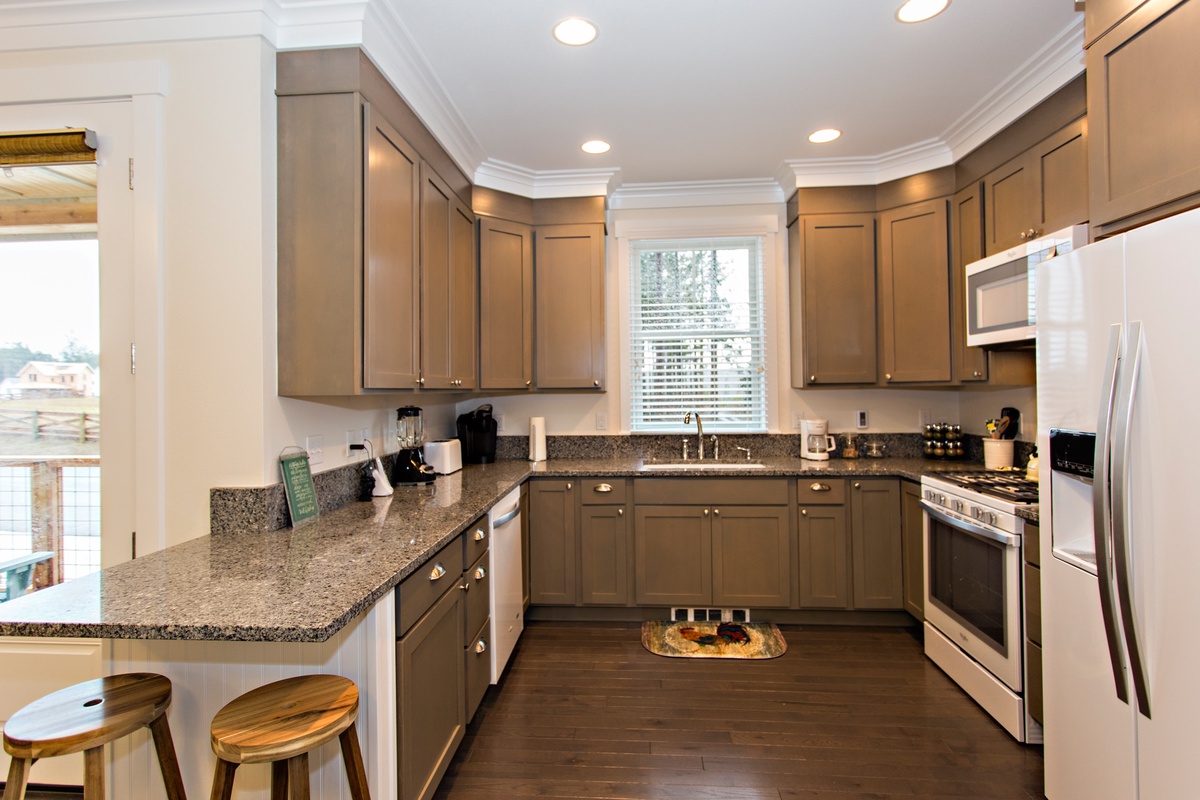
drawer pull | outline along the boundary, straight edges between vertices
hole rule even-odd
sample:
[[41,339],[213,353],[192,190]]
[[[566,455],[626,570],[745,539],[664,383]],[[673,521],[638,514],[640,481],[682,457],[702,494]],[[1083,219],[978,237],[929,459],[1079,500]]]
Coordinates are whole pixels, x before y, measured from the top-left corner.
[[473,535],[473,539],[477,542],[482,541],[486,539],[486,534],[485,530],[481,528],[477,528]]
[[572,490],[573,486],[574,485],[570,482],[569,481],[566,485],[566,490]]
[[802,516],[807,516],[808,514],[808,510],[806,509],[801,509],[800,513],[801,513]]
[[814,492],[827,492],[831,491],[831,485],[815,482],[810,486],[810,490]]
[[854,484],[854,488],[857,489],[861,489],[862,484],[859,482],[855,482]]
[[464,581],[459,587],[460,590],[464,592],[469,592],[471,587],[469,582]]
[[706,516],[708,516],[710,512],[710,510],[706,508],[703,511],[703,515]]
[[437,562],[431,571],[429,577],[430,582],[435,582],[441,578],[446,574],[446,568],[439,562]]
[[618,508],[617,511],[618,516],[623,516],[624,512],[624,508]]
[[599,493],[611,493],[613,489],[612,485],[607,483],[600,483],[594,487],[593,491]]
[[487,650],[487,643],[485,639],[480,639],[474,644],[474,649],[477,654],[484,654]]
[[482,565],[476,568],[474,573],[474,577],[476,581],[482,580],[487,577],[487,571]]
[[720,513],[719,509],[715,509],[714,508],[713,513],[715,516],[719,516]]

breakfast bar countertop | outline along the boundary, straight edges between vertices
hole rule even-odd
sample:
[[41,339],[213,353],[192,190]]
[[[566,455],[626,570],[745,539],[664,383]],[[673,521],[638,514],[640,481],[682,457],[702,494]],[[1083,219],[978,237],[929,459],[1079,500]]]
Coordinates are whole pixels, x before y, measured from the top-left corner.
[[640,459],[556,459],[535,464],[511,459],[485,465],[470,465],[425,487],[397,487],[392,497],[350,503],[303,526],[267,532],[249,530],[208,535],[0,604],[0,635],[131,639],[323,642],[368,609],[528,477],[662,477],[777,476],[895,477],[917,480],[925,473],[980,468],[978,463],[895,458],[811,462],[791,457],[762,459],[763,468],[702,472],[683,470],[642,472]]

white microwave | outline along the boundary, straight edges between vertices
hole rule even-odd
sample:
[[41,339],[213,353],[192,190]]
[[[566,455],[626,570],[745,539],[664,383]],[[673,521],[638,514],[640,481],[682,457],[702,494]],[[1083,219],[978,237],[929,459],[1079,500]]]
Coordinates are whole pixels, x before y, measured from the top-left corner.
[[1016,247],[966,265],[966,313],[968,346],[987,346],[1032,344],[1036,334],[1036,295],[1035,268],[1037,264],[1087,244],[1087,225],[1076,225],[1039,238],[1027,241]]

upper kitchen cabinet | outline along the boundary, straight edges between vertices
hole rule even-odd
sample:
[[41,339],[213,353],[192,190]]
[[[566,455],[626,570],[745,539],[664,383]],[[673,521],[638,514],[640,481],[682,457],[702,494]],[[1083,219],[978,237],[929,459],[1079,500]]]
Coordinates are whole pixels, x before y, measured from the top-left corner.
[[1146,0],[1087,0],[1084,8],[1085,20],[1085,47],[1090,47],[1102,36],[1118,23],[1146,2]]
[[880,346],[884,383],[944,382],[951,379],[951,324],[948,225],[947,203],[943,198],[891,209],[880,214],[879,304]]
[[460,200],[428,164],[422,162],[420,199],[421,209],[421,387],[428,389],[472,389],[476,386],[478,327],[477,329],[475,218],[469,207]]
[[[340,396],[417,388],[421,377],[422,304],[421,275],[422,256],[444,258],[439,274],[472,306],[461,314],[446,314],[447,326],[423,326],[426,337],[460,324],[473,326],[465,338],[474,352],[474,222],[469,213],[470,183],[361,51],[349,48],[313,51],[293,51],[277,53],[278,175],[278,393],[285,396]],[[422,250],[422,223],[423,177],[435,171],[440,175],[445,224],[438,247]],[[447,334],[447,359],[462,358],[460,339]],[[474,381],[474,354],[461,379]]]
[[1081,117],[983,177],[983,206],[985,214],[985,255],[1001,252],[1028,240],[1088,219],[1087,119]]
[[824,385],[876,384],[876,308],[875,215],[871,213],[801,215],[789,227],[789,271],[791,291],[792,385],[796,388]]
[[535,241],[534,264],[536,331],[535,352],[537,389],[604,389],[605,368],[604,223],[536,225],[534,231]]
[[965,265],[983,258],[983,214],[982,187],[979,182],[975,182],[955,194],[951,202],[951,318],[953,377],[962,384],[988,381],[988,352],[980,347],[967,347],[966,340]]
[[1086,51],[1090,134],[1091,220],[1094,234],[1105,236],[1200,204],[1200,55],[1200,0],[1150,0],[1122,19]]
[[533,388],[533,227],[529,224],[480,216],[479,223],[480,312],[480,388],[486,390],[519,390]]

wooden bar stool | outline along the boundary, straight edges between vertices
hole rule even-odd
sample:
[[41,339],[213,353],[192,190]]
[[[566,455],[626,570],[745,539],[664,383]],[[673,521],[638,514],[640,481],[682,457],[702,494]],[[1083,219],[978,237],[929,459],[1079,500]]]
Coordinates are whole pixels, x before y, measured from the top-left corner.
[[4,725],[4,749],[12,758],[2,800],[23,800],[31,766],[37,759],[84,752],[84,796],[86,800],[103,800],[105,793],[104,745],[146,727],[151,730],[168,798],[172,800],[187,800],[166,715],[171,699],[171,681],[164,676],[148,673],[130,673],[110,676],[77,684],[42,697],[19,710]]
[[211,744],[218,758],[211,798],[225,800],[231,797],[235,770],[240,764],[272,762],[272,800],[286,800],[290,786],[291,800],[310,800],[308,752],[338,736],[347,773],[351,796],[355,800],[369,800],[369,792],[355,724],[359,706],[358,688],[350,679],[332,675],[306,675],[277,681],[249,691],[224,706],[214,717],[211,726]]

